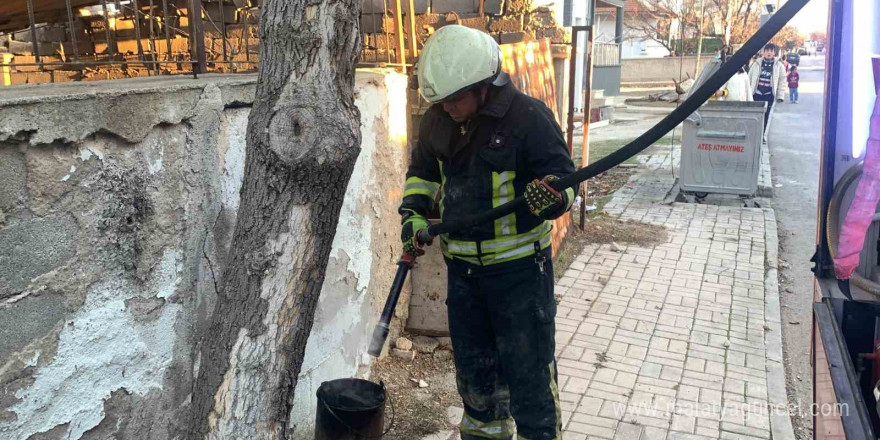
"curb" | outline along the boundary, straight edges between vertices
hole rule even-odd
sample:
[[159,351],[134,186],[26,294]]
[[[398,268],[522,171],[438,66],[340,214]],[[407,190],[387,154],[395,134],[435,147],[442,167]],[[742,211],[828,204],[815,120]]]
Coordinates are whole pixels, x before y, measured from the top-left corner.
[[650,113],[663,114],[668,114],[676,108],[675,106],[665,107],[650,107],[633,105],[629,104],[625,104],[627,112]]
[[435,433],[430,434],[421,438],[420,440],[456,440],[460,439],[456,431],[449,430],[440,431]]
[[[758,183],[759,187],[757,193],[759,197],[773,198],[773,192],[772,169],[770,161],[770,157],[769,142],[761,144],[761,162]],[[774,106],[771,110],[767,122],[767,127],[765,127],[765,138],[769,140],[770,127],[773,121],[776,107]]]
[[762,144],[761,149],[761,161],[758,180],[758,184],[757,197],[773,198],[773,191],[772,170],[770,162],[769,144]]
[[[771,439],[776,440],[796,440],[788,411],[789,405],[786,384],[782,338],[782,329],[778,275],[778,257],[779,245],[775,212],[769,208],[763,208],[765,219],[765,244],[766,248],[765,261],[766,268],[764,284],[765,288],[765,346],[767,383]],[[786,411],[778,411],[782,407]]]

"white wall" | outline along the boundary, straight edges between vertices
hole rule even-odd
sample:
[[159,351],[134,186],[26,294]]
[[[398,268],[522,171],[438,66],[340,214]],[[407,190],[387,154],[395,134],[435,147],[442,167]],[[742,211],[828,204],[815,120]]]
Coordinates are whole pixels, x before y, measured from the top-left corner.
[[[172,440],[187,425],[194,370],[193,343],[209,323],[216,295],[213,276],[222,273],[234,226],[245,159],[245,136],[256,76],[252,75],[203,75],[198,79],[174,77],[8,88],[0,98],[0,188],[0,234],[0,335],[28,335],[0,345],[0,439],[55,438],[112,438],[120,440]],[[371,359],[364,352],[392,281],[400,251],[398,205],[401,198],[406,164],[406,77],[387,69],[357,70],[355,93],[361,116],[362,148],[346,193],[291,415],[295,439],[310,439],[315,407],[315,391],[323,380],[365,375]]]
[[313,438],[317,390],[324,381],[358,376],[364,377],[371,360],[366,352],[378,314],[372,311],[382,306],[393,278],[397,254],[388,252],[389,246],[398,249],[399,219],[396,211],[401,198],[398,189],[403,186],[407,164],[405,130],[406,76],[385,72],[363,72],[357,78],[357,105],[361,112],[363,138],[360,153],[347,189],[328,265],[327,277],[323,286],[296,391],[291,416],[293,431],[292,440],[305,440]]

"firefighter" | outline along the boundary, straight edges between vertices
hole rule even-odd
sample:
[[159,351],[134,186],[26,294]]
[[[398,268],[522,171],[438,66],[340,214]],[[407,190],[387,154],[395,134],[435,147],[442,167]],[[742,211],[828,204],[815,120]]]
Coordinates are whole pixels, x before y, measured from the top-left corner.
[[554,337],[556,308],[551,253],[551,221],[570,209],[574,198],[574,190],[556,191],[550,183],[575,171],[564,137],[551,111],[543,103],[516,90],[507,74],[501,71],[501,49],[489,35],[466,27],[452,25],[441,28],[427,40],[417,66],[420,93],[431,105],[420,123],[418,144],[414,147],[401,206],[403,250],[415,257],[424,253],[416,234],[428,225],[426,218],[439,195],[439,214],[444,222],[485,211],[524,195],[528,206],[493,222],[439,236],[448,271],[448,310],[458,389],[466,409],[460,427],[462,440],[512,438],[515,428],[518,439],[537,440],[561,439],[561,418]]

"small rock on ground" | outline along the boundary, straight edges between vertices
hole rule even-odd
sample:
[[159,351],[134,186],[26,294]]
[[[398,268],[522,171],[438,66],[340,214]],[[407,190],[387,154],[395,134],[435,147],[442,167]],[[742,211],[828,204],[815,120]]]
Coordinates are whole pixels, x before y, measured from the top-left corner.
[[394,346],[398,349],[407,351],[408,350],[412,350],[413,344],[410,340],[404,337],[399,337],[396,341]]
[[441,348],[449,350],[452,350],[452,344],[451,337],[439,337],[435,339],[437,339],[440,345],[440,349]]
[[424,336],[417,336],[413,341],[413,346],[415,350],[421,353],[432,353],[439,345],[439,341],[435,338]]
[[422,438],[421,440],[450,440],[455,438],[454,431],[442,431],[434,433]]
[[447,410],[448,421],[452,425],[457,425],[461,422],[464,412],[463,408],[458,407],[454,406],[450,406]]
[[453,358],[452,352],[444,349],[441,349],[434,352],[433,355],[434,360],[439,361],[447,361]]
[[402,350],[395,348],[392,350],[392,354],[396,357],[409,361],[415,360],[416,352],[411,350]]

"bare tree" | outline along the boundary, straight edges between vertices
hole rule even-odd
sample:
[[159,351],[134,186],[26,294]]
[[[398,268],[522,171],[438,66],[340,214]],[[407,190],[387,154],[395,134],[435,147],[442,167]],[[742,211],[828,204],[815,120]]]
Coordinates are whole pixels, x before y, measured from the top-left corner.
[[712,17],[717,19],[722,29],[723,42],[728,45],[742,43],[752,34],[747,35],[743,39],[742,30],[745,24],[752,20],[756,23],[759,21],[757,9],[759,6],[756,0],[711,0],[711,9],[710,13]]
[[[631,15],[627,17],[626,26],[630,38],[650,39],[658,42],[669,50],[689,52],[695,50],[696,44],[685,42],[697,37],[707,29],[700,27],[701,17],[701,7],[697,0],[639,0],[634,3]],[[757,29],[760,21],[760,0],[707,0],[702,16],[705,22],[717,25],[712,28],[721,27],[722,41],[727,45],[744,43]]]
[[699,18],[695,0],[639,0],[634,3],[631,15],[626,21],[626,26],[630,38],[650,39],[659,43],[668,50],[673,51],[680,50],[676,41],[688,36],[697,34]]
[[760,25],[760,2],[757,0],[737,0],[742,2],[742,6],[736,11],[739,11],[730,17],[730,40],[729,44],[743,44],[756,32]]
[[813,31],[815,32],[810,32],[809,37],[810,40],[820,42],[824,44],[826,41],[826,32],[822,31]]
[[360,47],[358,17],[362,2],[354,0],[264,0],[262,9],[260,50],[261,63],[254,105],[248,122],[245,173],[241,193],[241,201],[228,262],[222,278],[210,328],[197,341],[190,439],[287,439],[289,432],[288,419],[296,385],[345,191],[360,148],[359,113],[353,102],[354,70]]
[[805,39],[803,35],[798,30],[798,29],[792,26],[785,26],[775,35],[771,41],[779,47],[785,50],[792,50],[803,46]]
[[672,46],[673,39],[670,31],[672,23],[678,15],[673,3],[663,0],[634,1],[634,6],[630,17],[625,17],[626,39],[649,39],[658,42],[668,50],[675,50]]

